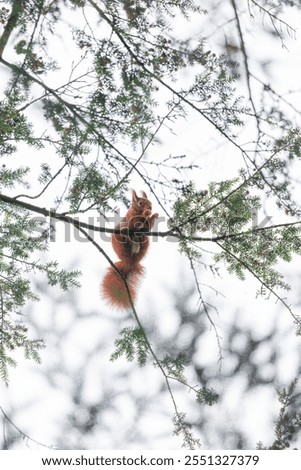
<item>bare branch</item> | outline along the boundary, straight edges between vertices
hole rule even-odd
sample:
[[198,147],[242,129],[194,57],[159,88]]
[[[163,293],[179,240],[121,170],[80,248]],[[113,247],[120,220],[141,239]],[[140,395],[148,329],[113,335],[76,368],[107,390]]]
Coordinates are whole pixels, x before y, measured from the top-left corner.
[[24,432],[14,423],[1,406],[0,405],[0,410],[5,420],[10,423],[10,424],[22,437],[24,439],[27,441],[29,441],[39,446],[48,448],[53,450],[57,448],[53,447],[55,446],[47,445],[36,440],[31,437]]
[[60,168],[51,178],[49,181],[44,187],[38,194],[33,196],[25,194],[21,194],[14,197],[14,199],[18,199],[22,197],[25,198],[23,197],[30,199],[36,199],[40,197],[48,188],[51,184],[62,172],[67,165],[66,161]]
[[[193,272],[195,283],[199,297],[201,304],[209,322],[214,330],[216,338],[219,354],[219,362],[221,363],[222,359],[223,359],[222,355],[221,338],[217,330],[217,326],[216,325],[212,319],[210,314],[209,311],[209,307],[208,303],[204,301],[203,295],[201,290],[193,260],[191,256],[189,256],[190,265]],[[217,309],[214,307],[210,306],[212,308]]]
[[260,127],[260,122],[257,115],[257,112],[253,97],[250,80],[251,75],[249,67],[248,55],[247,52],[244,39],[239,16],[235,0],[230,0],[234,11],[237,27],[238,32],[240,40],[241,50],[242,54],[243,54],[247,85],[249,96],[250,101],[254,112],[254,115],[256,119],[258,135],[258,140],[261,132]]
[[249,0],[262,12],[268,15],[275,31],[279,38],[280,38],[282,46],[285,47],[282,34],[279,31],[276,25],[276,22],[280,24],[280,29],[283,25],[285,27],[289,35],[295,36],[297,31],[293,28],[286,22],[271,12],[271,8],[270,11],[261,5],[255,0]]
[[237,261],[258,280],[262,286],[264,286],[270,293],[274,295],[277,300],[280,301],[289,312],[292,317],[293,317],[294,321],[299,327],[300,329],[301,323],[301,318],[294,314],[291,308],[285,300],[278,295],[276,291],[272,288],[253,271],[250,267],[248,263],[247,263],[230,250],[222,244],[218,242],[217,243],[217,244],[220,248]]

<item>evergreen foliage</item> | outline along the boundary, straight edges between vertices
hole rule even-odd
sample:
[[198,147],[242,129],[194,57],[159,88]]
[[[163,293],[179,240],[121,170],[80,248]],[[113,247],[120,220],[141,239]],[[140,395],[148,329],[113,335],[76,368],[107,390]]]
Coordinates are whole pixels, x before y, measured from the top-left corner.
[[275,441],[269,446],[265,448],[261,442],[258,443],[257,448],[267,450],[284,450],[290,447],[291,443],[301,430],[300,396],[300,392],[297,392],[297,385],[298,379],[294,379],[287,388],[277,389],[278,400],[281,405],[275,428]]
[[121,338],[117,339],[115,342],[116,349],[111,356],[111,360],[113,361],[117,359],[124,354],[128,361],[132,361],[136,358],[137,362],[141,367],[145,365],[149,351],[144,337],[144,332],[139,328],[126,327],[128,328],[123,329],[120,334]]

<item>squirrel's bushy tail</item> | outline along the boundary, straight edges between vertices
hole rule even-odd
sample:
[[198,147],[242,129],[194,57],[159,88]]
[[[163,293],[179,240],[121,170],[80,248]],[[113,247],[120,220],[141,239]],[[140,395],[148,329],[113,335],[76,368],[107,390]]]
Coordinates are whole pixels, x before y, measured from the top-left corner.
[[[127,288],[122,278],[114,268],[111,265],[107,270],[101,286],[102,296],[113,306],[120,309],[126,309],[131,306]],[[141,264],[137,263],[129,268],[127,263],[123,261],[120,261],[115,263],[116,268],[120,271],[126,281],[132,301],[134,302],[136,297],[138,285],[144,273],[144,268]]]

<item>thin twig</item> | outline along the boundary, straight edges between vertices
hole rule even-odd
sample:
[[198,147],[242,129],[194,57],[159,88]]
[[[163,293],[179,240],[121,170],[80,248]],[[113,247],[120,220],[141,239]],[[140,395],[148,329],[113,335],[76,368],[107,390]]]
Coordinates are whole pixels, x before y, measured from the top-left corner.
[[22,194],[15,196],[15,199],[18,199],[22,197],[25,198],[23,197],[30,199],[36,199],[40,197],[48,188],[51,184],[61,173],[67,165],[67,162],[65,162],[61,167],[51,178],[48,182],[38,194],[33,196],[25,194]]
[[261,132],[259,120],[257,116],[257,112],[253,97],[250,80],[251,75],[250,72],[248,60],[248,56],[247,52],[240,22],[240,20],[235,0],[230,0],[234,11],[237,27],[238,32],[240,40],[241,51],[243,55],[245,69],[246,75],[246,79],[249,96],[250,101],[254,112],[254,115],[256,119],[258,135],[258,140]]
[[212,319],[208,309],[207,303],[204,301],[202,293],[197,276],[193,260],[189,254],[189,258],[191,269],[192,269],[198,294],[205,313],[210,323],[214,330],[218,347],[219,355],[219,357],[218,362],[221,364],[223,358],[222,355],[222,349],[220,339],[221,339],[218,333],[216,325]]
[[0,410],[2,413],[4,417],[10,424],[22,437],[28,441],[32,442],[37,445],[40,446],[45,447],[49,449],[55,449],[55,447],[51,445],[47,445],[36,440],[32,438],[20,429],[10,418],[6,413],[2,407],[3,406],[0,406]]
[[293,318],[296,324],[301,325],[301,320],[298,316],[294,314],[290,306],[286,303],[284,299],[279,296],[275,290],[271,287],[254,272],[247,263],[234,253],[222,244],[218,242],[217,243],[217,244],[220,248],[237,261],[255,277],[260,283],[262,285],[272,294],[275,296],[278,301],[280,301],[289,312]]
[[296,30],[289,25],[288,23],[281,19],[271,12],[271,10],[268,10],[257,2],[258,1],[252,0],[251,0],[254,5],[260,10],[269,16],[270,19],[276,33],[279,37],[281,41],[283,47],[285,47],[284,42],[282,36],[279,32],[275,24],[275,21],[279,22],[279,24],[285,26],[288,33],[291,32],[295,35],[296,35]]

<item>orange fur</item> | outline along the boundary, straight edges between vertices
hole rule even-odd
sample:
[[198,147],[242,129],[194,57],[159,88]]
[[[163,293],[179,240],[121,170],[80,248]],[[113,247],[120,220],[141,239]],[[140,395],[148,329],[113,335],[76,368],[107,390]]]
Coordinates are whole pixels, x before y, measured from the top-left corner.
[[[129,296],[124,281],[117,271],[111,266],[107,270],[102,286],[102,291],[103,295],[111,305],[117,308],[130,308],[130,303]],[[130,269],[121,261],[115,263],[115,266],[121,273],[126,281],[133,303],[136,299],[137,289],[144,272],[143,266],[139,264],[135,264],[135,270]]]
[[[147,235],[137,233],[132,235],[122,234],[112,234],[112,245],[115,252],[120,260],[115,264],[116,270],[111,266],[108,268],[102,283],[101,291],[104,297],[111,305],[117,308],[126,309],[131,306],[129,295],[134,303],[137,293],[137,289],[144,272],[144,269],[140,262],[145,255],[149,247],[149,239]],[[142,192],[142,197],[138,197],[135,191],[132,192],[132,204],[126,215],[116,227],[116,229],[126,229],[130,230],[141,229],[151,230],[158,215],[157,213],[152,215],[152,206],[145,192]],[[122,276],[117,271],[118,269]]]

